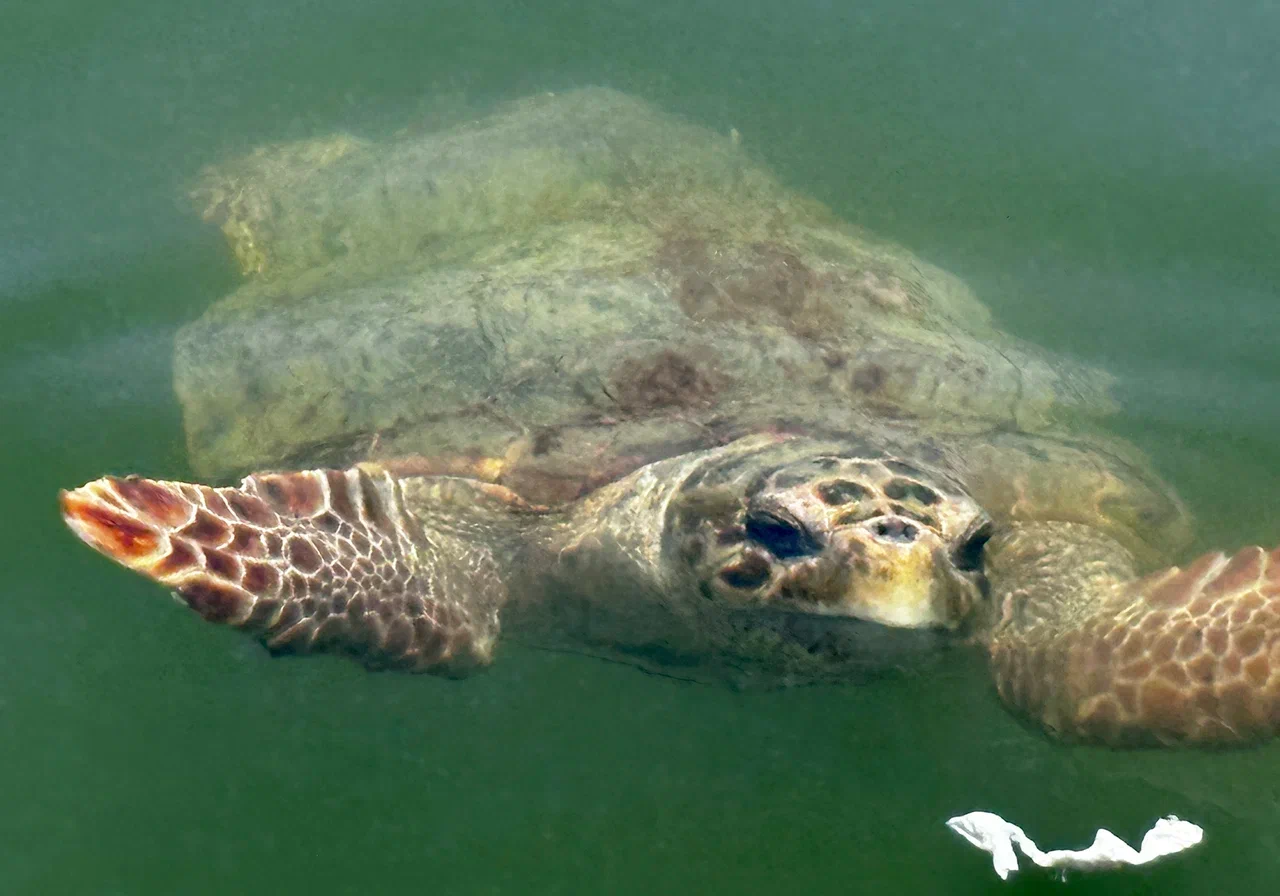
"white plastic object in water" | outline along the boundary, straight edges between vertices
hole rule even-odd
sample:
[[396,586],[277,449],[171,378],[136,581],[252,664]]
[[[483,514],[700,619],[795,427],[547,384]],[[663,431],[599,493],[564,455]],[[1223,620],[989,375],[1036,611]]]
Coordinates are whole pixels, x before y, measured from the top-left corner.
[[1160,819],[1144,836],[1140,848],[1135,850],[1108,830],[1099,829],[1091,846],[1083,850],[1063,850],[1041,851],[1021,828],[992,813],[979,811],[948,819],[947,825],[975,846],[991,854],[996,873],[1005,880],[1020,867],[1014,845],[1037,865],[1047,868],[1094,870],[1146,864],[1162,857],[1183,851],[1201,842],[1204,832],[1199,826],[1171,815]]

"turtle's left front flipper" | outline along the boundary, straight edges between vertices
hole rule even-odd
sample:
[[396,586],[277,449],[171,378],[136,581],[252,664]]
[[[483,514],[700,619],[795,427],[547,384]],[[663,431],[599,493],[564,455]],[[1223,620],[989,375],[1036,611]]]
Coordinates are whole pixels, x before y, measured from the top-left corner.
[[138,478],[105,477],[61,495],[63,518],[81,539],[110,558],[176,591],[185,603],[207,620],[237,627],[258,637],[274,652],[342,651],[373,667],[392,667],[454,674],[489,661],[499,629],[499,613],[509,585],[501,554],[506,546],[488,520],[470,493],[487,487],[478,483],[458,500],[448,485],[468,485],[467,480],[444,480],[428,489],[423,480],[403,480],[373,464],[347,470],[319,470],[252,475],[236,489]]
[[991,540],[987,570],[992,589],[994,621],[989,648],[998,689],[1003,699],[1062,737],[1114,744],[1161,743],[1236,743],[1263,739],[1280,731],[1280,552],[1248,547],[1229,557],[1221,553],[1207,554],[1187,566],[1136,578],[1128,552],[1107,536],[1081,525],[1044,523],[1019,526]]

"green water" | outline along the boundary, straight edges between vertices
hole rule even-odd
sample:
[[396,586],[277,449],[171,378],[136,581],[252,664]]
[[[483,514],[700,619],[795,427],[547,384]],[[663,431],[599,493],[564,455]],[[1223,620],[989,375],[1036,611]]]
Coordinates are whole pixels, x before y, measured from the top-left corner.
[[340,660],[272,661],[233,633],[215,630],[77,544],[56,520],[55,491],[110,471],[186,474],[179,415],[169,382],[172,332],[236,282],[220,239],[177,201],[181,186],[203,163],[274,139],[403,125],[431,108],[480,109],[494,99],[588,83],[616,86],[725,131],[736,126],[750,149],[794,186],[967,277],[1011,331],[1121,372],[1129,405],[1116,426],[1143,445],[1198,511],[1205,547],[1280,542],[1280,304],[1276,296],[1280,235],[1280,66],[1274,52],[1280,9],[1260,3],[905,3],[553,2],[218,2],[50,0],[0,11],[0,452],[4,473],[0,711],[0,893],[987,893],[999,888],[988,863],[942,827],[947,816],[978,808],[1001,811],[1048,845],[1083,845],[1100,824],[1132,839],[1165,812],[1196,820],[1209,832],[1200,849],[1146,872],[1055,880],[1027,873],[1007,892],[1200,894],[1271,892],[1280,864],[1280,747],[1217,753],[1116,752],[1056,746],[1001,711],[977,662],[958,662],[926,680],[748,696],[677,683],[582,658],[508,649],[491,672],[465,682],[366,673]]

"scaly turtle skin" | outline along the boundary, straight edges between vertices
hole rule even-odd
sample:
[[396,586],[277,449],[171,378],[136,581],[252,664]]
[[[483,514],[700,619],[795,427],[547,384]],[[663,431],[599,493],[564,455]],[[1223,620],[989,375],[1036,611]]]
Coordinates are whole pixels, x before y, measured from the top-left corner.
[[1113,743],[1236,742],[1271,735],[1280,720],[1280,553],[1252,548],[1154,572],[1189,541],[1185,510],[1131,448],[1091,432],[1084,419],[1111,409],[1105,377],[999,334],[963,283],[898,249],[871,241],[779,187],[729,142],[605,90],[534,99],[442,135],[400,137],[384,145],[347,139],[269,150],[207,175],[200,188],[252,279],[180,334],[174,368],[194,467],[205,475],[319,465],[301,472],[252,473],[236,488],[109,476],[62,495],[63,517],[81,538],[108,556],[168,586],[205,618],[245,629],[279,652],[343,651],[372,666],[457,674],[491,662],[500,635],[622,657],[692,678],[766,684],[858,680],[937,655],[946,644],[986,650],[1001,698],[1061,737]]

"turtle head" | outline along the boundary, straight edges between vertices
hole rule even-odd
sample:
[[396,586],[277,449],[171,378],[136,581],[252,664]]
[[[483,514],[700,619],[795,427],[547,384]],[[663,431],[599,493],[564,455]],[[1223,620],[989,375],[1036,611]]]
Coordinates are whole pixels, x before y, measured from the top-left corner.
[[893,628],[956,630],[968,620],[985,587],[980,556],[991,527],[980,507],[950,479],[895,460],[820,455],[765,469],[735,485],[691,489],[678,506],[676,525],[671,529],[684,562],[691,566],[703,595],[731,606],[860,619]]

